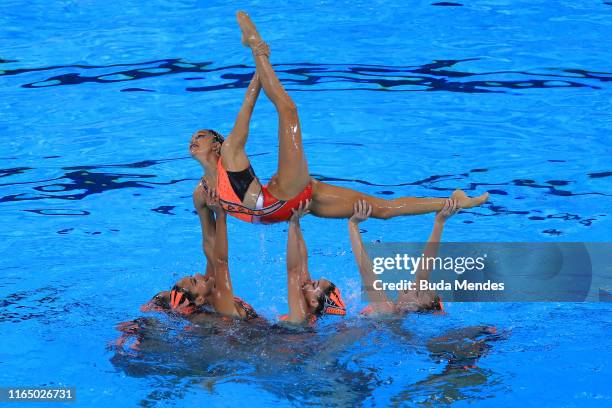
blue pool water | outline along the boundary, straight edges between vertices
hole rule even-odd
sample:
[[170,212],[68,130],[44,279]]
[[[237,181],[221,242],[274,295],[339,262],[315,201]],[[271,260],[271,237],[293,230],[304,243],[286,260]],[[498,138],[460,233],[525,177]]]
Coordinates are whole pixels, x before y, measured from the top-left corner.
[[[314,333],[293,333],[239,324],[185,331],[181,323],[152,315],[141,321],[148,331],[141,351],[110,347],[119,336],[116,324],[142,317],[138,306],[182,276],[204,269],[199,226],[190,195],[202,172],[188,156],[187,142],[194,129],[211,128],[228,133],[253,69],[250,53],[241,46],[233,8],[222,1],[3,1],[0,5],[0,218],[0,386],[75,386],[78,406],[159,406],[187,404],[227,405],[420,406],[612,406],[611,304],[447,304],[447,315],[411,315],[400,321],[370,321],[356,317],[363,305],[344,221],[307,218],[303,223],[313,275],[333,278],[348,299],[349,317],[325,320]],[[450,3],[419,1],[402,6],[380,1],[325,1],[310,3],[243,2],[272,48],[272,61],[299,110],[310,169],[315,177],[382,197],[447,195],[456,187],[477,195],[490,190],[490,203],[452,218],[445,232],[446,241],[550,241],[554,242],[609,241],[612,224],[612,115],[612,3],[600,1],[461,1]],[[286,310],[285,225],[254,226],[232,220],[229,224],[231,270],[235,291],[271,321]],[[253,118],[248,150],[258,175],[264,181],[276,170],[277,120],[272,104],[262,95]],[[427,238],[432,215],[364,223],[366,240],[421,241]],[[497,332],[479,332],[478,337],[457,335],[481,326],[496,326]],[[457,336],[456,344],[439,339]]]

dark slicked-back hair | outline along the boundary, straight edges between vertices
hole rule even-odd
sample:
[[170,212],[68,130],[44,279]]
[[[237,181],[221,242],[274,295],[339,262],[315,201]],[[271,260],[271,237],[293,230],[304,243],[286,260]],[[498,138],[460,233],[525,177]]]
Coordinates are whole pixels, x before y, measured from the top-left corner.
[[207,129],[206,131],[211,133],[213,136],[215,141],[219,142],[221,144],[223,143],[225,139],[224,138],[220,133],[216,131],[211,129]]

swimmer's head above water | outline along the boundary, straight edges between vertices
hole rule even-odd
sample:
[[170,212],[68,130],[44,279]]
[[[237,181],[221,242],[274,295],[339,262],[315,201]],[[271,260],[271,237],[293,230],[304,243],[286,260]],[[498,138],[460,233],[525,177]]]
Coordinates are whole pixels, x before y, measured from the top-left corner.
[[170,291],[163,291],[154,296],[153,299],[140,308],[143,311],[173,311],[185,315],[189,315],[195,313],[200,309],[208,305],[212,304],[212,298],[214,282],[214,278],[198,274],[182,278],[174,285]]
[[341,297],[340,291],[333,283],[326,279],[322,278],[317,280],[311,280],[305,283],[302,288],[303,293],[311,314],[318,317],[322,315],[329,314],[342,316],[346,315],[346,307]]
[[202,164],[208,164],[215,165],[221,154],[221,146],[224,141],[223,135],[213,130],[199,130],[192,135],[189,146],[190,155],[195,159]]

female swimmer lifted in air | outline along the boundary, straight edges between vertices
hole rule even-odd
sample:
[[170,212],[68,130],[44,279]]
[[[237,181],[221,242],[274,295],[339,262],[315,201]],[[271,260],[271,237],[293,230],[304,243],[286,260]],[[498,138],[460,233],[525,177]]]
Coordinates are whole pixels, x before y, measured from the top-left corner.
[[[423,198],[405,197],[389,200],[374,197],[349,189],[331,185],[311,178],[303,148],[299,119],[296,106],[279,81],[269,61],[269,47],[261,38],[249,16],[243,12],[238,12],[237,17],[242,33],[242,40],[245,46],[251,48],[256,66],[256,72],[248,87],[243,103],[229,137],[225,140],[218,132],[211,130],[200,130],[192,136],[189,147],[191,156],[202,165],[205,173],[192,196],[204,231],[213,221],[204,199],[204,190],[217,187],[224,210],[231,215],[248,222],[276,223],[289,220],[299,203],[308,199],[312,200],[310,211],[314,216],[332,218],[349,218],[353,212],[353,205],[360,200],[365,200],[372,208],[372,217],[384,219],[404,215],[422,214],[441,210],[446,200],[439,198]],[[279,120],[279,155],[277,172],[267,185],[262,185],[255,175],[245,150],[251,115],[262,87],[276,108]],[[470,198],[462,190],[456,190],[451,197],[458,201],[460,208],[470,208],[481,204],[487,200],[488,192],[476,198]]]

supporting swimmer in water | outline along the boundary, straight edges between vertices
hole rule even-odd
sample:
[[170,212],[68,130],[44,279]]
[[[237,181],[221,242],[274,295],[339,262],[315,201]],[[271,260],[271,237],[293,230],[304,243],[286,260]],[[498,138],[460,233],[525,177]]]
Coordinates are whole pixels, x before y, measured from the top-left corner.
[[[147,305],[143,306],[142,311],[159,310],[163,311],[171,310],[184,316],[194,323],[210,319],[212,314],[218,314],[248,320],[259,317],[250,305],[233,295],[231,280],[229,275],[226,218],[225,212],[219,202],[218,194],[211,188],[206,195],[206,203],[216,214],[216,227],[214,251],[211,257],[214,261],[212,277],[198,274],[180,279],[171,290],[158,293]],[[327,314],[345,316],[346,309],[339,290],[333,283],[326,279],[312,280],[308,270],[308,257],[306,247],[299,223],[299,219],[308,213],[310,201],[306,201],[293,210],[287,241],[287,266],[289,314],[282,316],[281,320],[293,323],[314,323],[318,317]]]
[[[349,218],[353,212],[353,205],[360,200],[365,200],[372,208],[372,217],[384,219],[405,215],[423,214],[441,210],[445,200],[440,198],[423,198],[405,197],[388,200],[371,196],[349,189],[328,184],[314,179],[309,175],[307,161],[302,144],[300,123],[296,106],[279,81],[269,60],[270,51],[247,14],[238,11],[237,17],[243,36],[243,43],[251,49],[256,66],[256,72],[248,87],[243,103],[229,137],[224,141],[220,134],[211,130],[200,130],[192,136],[189,148],[191,154],[203,167],[205,174],[194,192],[194,203],[199,214],[206,241],[206,226],[211,223],[211,213],[206,207],[203,197],[204,190],[216,187],[226,212],[247,222],[275,223],[289,220],[293,211],[303,200],[312,199],[310,211],[314,216],[330,218]],[[276,107],[279,120],[279,154],[277,171],[267,185],[262,185],[255,175],[245,151],[251,116],[262,87],[268,97]],[[456,190],[452,197],[457,200],[461,208],[470,208],[481,204],[487,200],[488,193],[471,199],[462,190]]]
[[287,248],[287,271],[289,314],[281,317],[282,320],[293,323],[314,323],[318,317],[327,314],[342,316],[346,315],[346,308],[341,296],[340,291],[333,283],[326,279],[312,280],[308,269],[308,257],[307,250],[299,222],[300,218],[309,213],[310,200],[299,204],[297,209],[293,210],[288,233]]
[[205,197],[207,207],[215,213],[215,223],[211,225],[214,230],[208,232],[214,234],[214,244],[208,265],[212,272],[205,275],[198,274],[180,279],[171,290],[158,293],[147,305],[143,306],[142,311],[155,310],[171,310],[186,317],[194,323],[203,318],[208,318],[212,315],[221,315],[246,320],[256,319],[258,315],[252,307],[240,298],[234,296],[228,264],[228,248],[226,214],[219,202],[219,198],[215,189],[209,189]]
[[[420,263],[415,276],[416,290],[407,290],[399,292],[397,302],[391,301],[382,290],[373,290],[375,280],[379,278],[373,271],[373,264],[364,247],[358,224],[368,219],[372,212],[372,208],[364,199],[354,205],[354,214],[349,220],[349,233],[352,247],[362,280],[363,286],[367,293],[369,304],[363,312],[368,313],[380,313],[384,314],[423,311],[442,311],[443,307],[440,297],[432,290],[419,290],[422,281],[429,281],[431,270],[428,263]],[[445,201],[444,207],[436,214],[433,229],[423,252],[423,258],[435,258],[438,252],[442,234],[446,220],[455,214],[459,209],[459,203],[456,199],[450,198]]]

